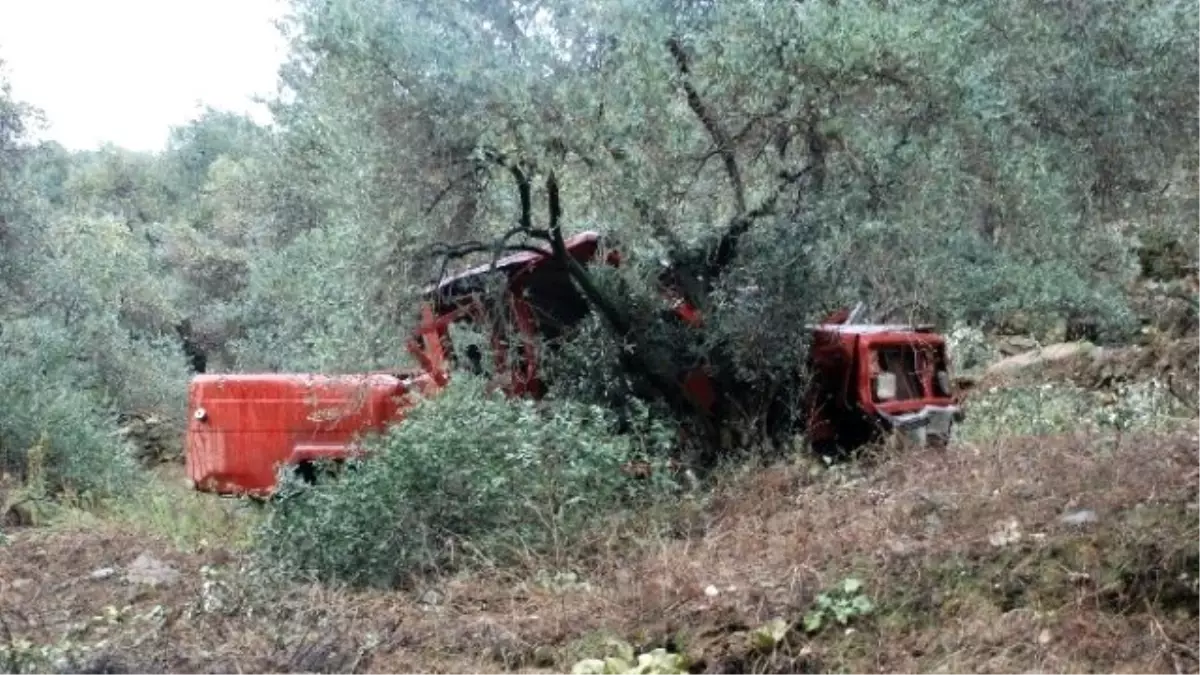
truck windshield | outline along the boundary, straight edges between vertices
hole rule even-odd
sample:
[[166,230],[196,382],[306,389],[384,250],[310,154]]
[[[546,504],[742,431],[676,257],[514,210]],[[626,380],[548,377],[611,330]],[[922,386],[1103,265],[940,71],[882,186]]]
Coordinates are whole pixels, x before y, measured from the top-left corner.
[[896,388],[894,400],[905,400],[925,397],[925,390],[922,377],[921,356],[915,345],[889,345],[874,348],[872,356],[874,362],[872,370],[877,373],[889,373],[895,376]]

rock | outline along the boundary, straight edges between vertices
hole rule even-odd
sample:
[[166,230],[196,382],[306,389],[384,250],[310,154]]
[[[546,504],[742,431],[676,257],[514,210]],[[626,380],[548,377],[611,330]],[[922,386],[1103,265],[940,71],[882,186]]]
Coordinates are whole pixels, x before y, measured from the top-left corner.
[[991,376],[1015,374],[1028,369],[1066,361],[1086,356],[1090,358],[1096,348],[1089,342],[1072,342],[1051,345],[1011,356],[989,366],[986,373]]
[[1033,338],[1021,335],[1011,335],[998,338],[995,345],[997,351],[1004,356],[1011,356],[1026,352],[1038,349],[1039,343]]
[[22,579],[17,579],[11,582],[10,587],[14,590],[20,590],[28,587],[33,584],[33,580],[25,578],[20,578]]
[[1017,310],[1002,318],[998,327],[998,331],[1004,335],[1017,336],[1026,334],[1029,332],[1032,322],[1030,316],[1023,311]]
[[437,606],[442,604],[444,600],[444,594],[436,589],[430,589],[422,593],[418,602],[421,604],[431,606]]
[[115,575],[116,571],[115,568],[109,567],[106,567],[97,569],[90,573],[89,578],[93,580],[102,580],[107,579]]
[[1059,317],[1055,319],[1051,326],[1046,330],[1042,336],[1045,342],[1056,343],[1064,342],[1068,339],[1069,325],[1066,318]]
[[1099,519],[1097,515],[1092,509],[1080,509],[1066,514],[1059,518],[1060,522],[1068,525],[1079,526],[1095,522]]
[[554,649],[545,645],[540,645],[534,648],[533,655],[533,666],[543,668],[553,668],[557,659],[557,655]]
[[124,578],[127,583],[146,585],[154,587],[171,584],[178,580],[180,573],[169,565],[143,552],[129,565]]

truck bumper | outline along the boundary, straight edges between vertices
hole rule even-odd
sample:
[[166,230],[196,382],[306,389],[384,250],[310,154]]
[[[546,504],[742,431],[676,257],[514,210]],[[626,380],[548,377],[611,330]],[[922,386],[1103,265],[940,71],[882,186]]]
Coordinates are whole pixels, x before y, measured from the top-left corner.
[[937,443],[947,443],[951,437],[954,424],[962,421],[965,417],[963,410],[957,405],[942,406],[928,405],[918,411],[893,415],[881,411],[879,414],[887,430],[905,434],[912,441],[921,445],[927,444],[931,441]]

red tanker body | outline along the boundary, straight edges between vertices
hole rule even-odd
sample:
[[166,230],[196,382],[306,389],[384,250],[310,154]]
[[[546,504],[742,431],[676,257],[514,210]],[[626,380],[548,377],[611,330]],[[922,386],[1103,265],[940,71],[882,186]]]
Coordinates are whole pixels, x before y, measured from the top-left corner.
[[331,376],[299,374],[216,374],[194,376],[189,388],[189,422],[186,441],[186,462],[188,476],[198,490],[264,496],[272,492],[276,484],[276,472],[281,465],[308,466],[321,459],[344,459],[356,453],[355,444],[364,433],[383,431],[389,423],[400,420],[412,401],[410,392],[431,388],[427,377],[404,378],[386,374]]

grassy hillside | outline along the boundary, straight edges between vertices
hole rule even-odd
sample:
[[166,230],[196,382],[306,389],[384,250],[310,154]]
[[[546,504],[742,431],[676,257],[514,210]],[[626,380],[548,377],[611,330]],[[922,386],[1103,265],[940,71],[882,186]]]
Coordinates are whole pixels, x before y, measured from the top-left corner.
[[[563,671],[582,659],[614,654],[616,639],[641,652],[660,647],[685,656],[692,672],[1010,672],[1025,671],[1196,672],[1198,667],[1197,434],[1190,423],[1171,432],[1023,437],[958,445],[944,451],[898,448],[876,462],[829,468],[803,461],[729,473],[708,499],[685,502],[668,515],[675,532],[646,536],[629,527],[593,542],[586,563],[564,571],[545,557],[531,557],[519,568],[456,575],[410,591],[355,591],[256,576],[236,543],[256,514],[232,501],[187,494],[164,477],[158,490],[179,497],[141,505],[145,516],[65,521],[52,528],[18,530],[0,550],[0,669],[106,672],[287,671],[332,672]],[[831,609],[811,632],[803,624],[823,593],[835,601],[846,579],[857,580],[871,608],[840,623]],[[143,553],[170,568],[159,585],[124,579]]]

